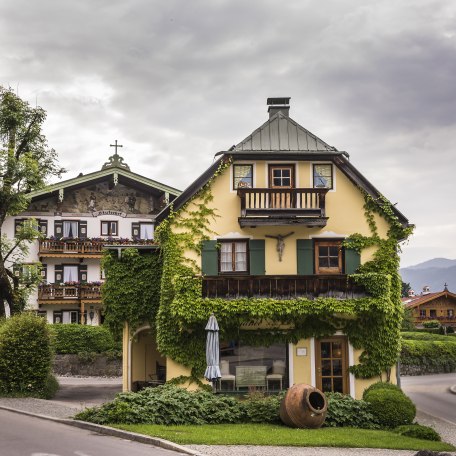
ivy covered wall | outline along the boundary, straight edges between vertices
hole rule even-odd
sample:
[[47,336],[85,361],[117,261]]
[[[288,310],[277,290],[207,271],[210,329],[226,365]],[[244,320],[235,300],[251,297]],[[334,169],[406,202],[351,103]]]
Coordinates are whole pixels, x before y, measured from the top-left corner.
[[[160,224],[156,232],[161,251],[161,262],[157,262],[148,273],[156,278],[160,275],[158,269],[162,267],[159,305],[154,301],[154,310],[146,316],[154,323],[159,351],[191,370],[193,379],[201,378],[205,367],[205,324],[212,311],[217,317],[221,331],[221,337],[225,339],[242,339],[245,343],[253,345],[267,345],[278,342],[296,342],[301,338],[330,336],[340,331],[346,334],[354,348],[363,350],[358,364],[349,368],[359,378],[369,378],[380,375],[396,362],[400,347],[400,328],[402,316],[402,305],[400,299],[401,280],[398,274],[398,243],[411,233],[411,228],[402,226],[387,200],[381,196],[375,199],[364,193],[365,218],[369,227],[370,235],[354,233],[344,241],[344,247],[361,253],[367,249],[375,249],[372,259],[360,266],[356,274],[351,276],[367,290],[369,297],[343,300],[332,298],[318,298],[313,300],[302,298],[287,300],[243,298],[231,300],[202,298],[202,283],[200,266],[195,258],[199,258],[203,241],[208,240],[215,234],[211,228],[215,219],[220,216],[214,203],[211,188],[215,179],[226,171],[231,163],[229,159],[221,162],[220,167],[212,178],[195,197],[177,212],[171,212],[170,216]],[[376,221],[380,218],[387,221],[389,228],[386,236],[380,237]],[[128,314],[124,320],[133,328],[141,323],[136,315]],[[118,267],[126,269],[128,265]]]

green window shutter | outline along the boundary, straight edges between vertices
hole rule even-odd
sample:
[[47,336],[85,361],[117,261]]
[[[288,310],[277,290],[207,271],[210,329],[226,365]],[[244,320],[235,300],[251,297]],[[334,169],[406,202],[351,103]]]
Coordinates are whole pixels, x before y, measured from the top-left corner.
[[138,240],[140,237],[140,224],[138,223],[132,223],[132,239],[134,240]]
[[297,275],[314,275],[314,252],[313,241],[310,239],[297,239]]
[[360,253],[353,249],[346,248],[345,251],[345,274],[352,274],[356,272],[356,271],[359,267],[361,263],[360,258]]
[[250,275],[265,275],[265,240],[249,240],[250,264]]
[[56,239],[60,239],[63,235],[63,222],[61,221],[55,221],[54,224],[54,236]]
[[82,283],[86,283],[87,281],[87,266],[86,264],[83,264],[79,265],[79,282]]
[[55,270],[54,268],[55,274],[55,278],[54,282],[58,284],[59,283],[63,283],[63,266],[61,265],[55,265]]
[[80,221],[79,224],[79,232],[78,236],[80,239],[84,239],[87,238],[87,221]]
[[201,266],[203,275],[213,276],[218,274],[218,258],[217,241],[213,240],[206,240],[202,241],[201,262]]

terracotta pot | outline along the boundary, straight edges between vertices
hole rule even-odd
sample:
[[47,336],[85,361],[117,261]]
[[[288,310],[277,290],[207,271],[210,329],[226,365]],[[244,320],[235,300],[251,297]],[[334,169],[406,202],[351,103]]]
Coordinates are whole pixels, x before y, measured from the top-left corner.
[[327,411],[327,402],[326,397],[321,391],[316,388],[306,384],[296,384],[289,389],[281,403],[280,410],[280,417],[284,424],[291,427],[298,428],[320,428],[325,419]]

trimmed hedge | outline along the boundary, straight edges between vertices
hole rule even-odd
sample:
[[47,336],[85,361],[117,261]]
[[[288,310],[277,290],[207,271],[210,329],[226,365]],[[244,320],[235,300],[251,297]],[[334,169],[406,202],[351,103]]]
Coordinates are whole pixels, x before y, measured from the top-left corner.
[[51,397],[58,386],[52,376],[51,369],[53,354],[49,327],[44,319],[29,313],[22,313],[9,318],[0,325],[0,394],[11,396]]
[[427,426],[416,424],[406,425],[399,426],[393,430],[393,432],[402,435],[409,437],[433,441],[441,441],[440,435],[434,429]]
[[400,387],[392,383],[379,381],[371,385],[363,391],[363,400],[366,400],[366,397],[371,391],[381,389],[385,389],[398,391],[402,393],[402,391]]
[[456,341],[451,337],[446,336],[445,341],[439,340],[403,340],[401,354],[401,367],[404,372],[416,370],[421,374],[430,373],[446,373],[456,371]]
[[392,389],[373,389],[366,395],[365,399],[370,405],[370,409],[376,420],[382,428],[395,428],[398,426],[403,425],[412,424],[416,414],[416,408],[412,401],[405,394],[400,391]]
[[114,341],[113,337],[108,328],[103,326],[88,326],[77,324],[63,324],[61,325],[52,325],[51,330],[54,337],[54,341],[55,353],[61,354],[96,353],[112,352],[121,350],[121,343]]
[[418,332],[412,331],[414,332],[402,332],[401,335],[403,340],[426,340],[439,341],[452,342],[456,342],[453,333],[447,335],[443,335],[426,332]]

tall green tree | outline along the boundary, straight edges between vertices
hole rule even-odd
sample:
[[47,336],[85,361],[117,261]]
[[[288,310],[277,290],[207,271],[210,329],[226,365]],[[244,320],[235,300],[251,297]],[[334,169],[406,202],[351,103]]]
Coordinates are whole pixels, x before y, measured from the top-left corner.
[[58,165],[56,152],[48,146],[46,138],[42,132],[42,127],[46,117],[46,112],[40,107],[32,107],[9,89],[0,86],[0,316],[20,312],[25,305],[27,292],[32,289],[37,280],[38,274],[32,270],[24,279],[23,274],[15,274],[15,269],[27,252],[28,245],[39,236],[39,231],[33,223],[28,223],[19,230],[13,240],[9,239],[4,232],[4,225],[6,217],[16,215],[25,210],[30,202],[29,194],[33,191],[44,187],[51,176],[60,176],[63,171]]

